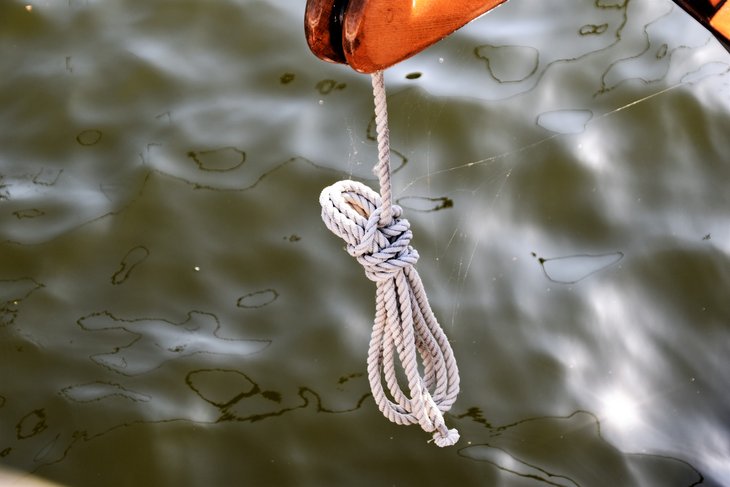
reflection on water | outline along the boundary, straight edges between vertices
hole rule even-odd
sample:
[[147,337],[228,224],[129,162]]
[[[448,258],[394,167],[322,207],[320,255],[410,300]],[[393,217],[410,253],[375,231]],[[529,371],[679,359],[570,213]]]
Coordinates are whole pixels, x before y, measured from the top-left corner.
[[90,355],[91,360],[98,364],[110,368],[121,375],[136,375],[150,372],[170,360],[201,353],[240,355],[259,352],[270,345],[270,341],[260,340],[252,341],[229,338],[219,336],[220,323],[217,317],[211,313],[191,311],[182,323],[173,323],[159,319],[120,319],[107,312],[95,313],[81,318],[76,322],[84,331],[111,331],[110,336],[126,336],[120,343],[113,338],[108,339],[114,351]]
[[322,63],[308,52],[301,27],[303,6],[293,1],[90,2],[74,0],[45,4],[0,4],[0,104],[0,464],[68,485],[409,485],[718,486],[730,477],[730,405],[729,202],[730,60],[726,51],[670,2],[512,0],[432,48],[387,71],[396,198],[412,224],[421,256],[419,271],[460,363],[462,392],[448,419],[463,435],[456,447],[443,450],[426,443],[421,433],[385,422],[371,400],[365,370],[374,290],[321,223],[317,198],[321,188],[344,176],[369,180],[376,155],[370,80],[346,68]]
[[534,252],[532,255],[537,258],[547,278],[553,282],[565,284],[574,284],[619,262],[625,255],[621,252],[614,252],[600,255],[583,255],[567,256],[548,258],[538,257]]
[[564,134],[578,134],[584,132],[587,124],[594,115],[590,110],[557,110],[550,112],[545,112],[539,115],[536,122],[538,125],[551,131]]
[[603,438],[599,418],[586,411],[577,411],[566,417],[529,418],[510,425],[495,427],[489,424],[478,409],[472,409],[465,414],[477,423],[482,424],[489,433],[487,442],[460,448],[459,455],[474,460],[488,463],[508,474],[521,478],[533,480],[534,484],[569,486],[599,485],[695,485],[703,483],[703,476],[690,464],[679,459],[661,455],[643,454],[622,454]]

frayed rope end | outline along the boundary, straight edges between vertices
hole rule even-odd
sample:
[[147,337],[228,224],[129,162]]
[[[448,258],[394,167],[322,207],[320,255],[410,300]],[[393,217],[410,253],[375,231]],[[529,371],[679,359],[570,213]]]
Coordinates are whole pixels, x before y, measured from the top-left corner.
[[449,429],[445,436],[441,431],[436,431],[433,436],[433,440],[437,446],[442,447],[452,446],[457,443],[460,438],[460,434],[458,433],[457,429]]

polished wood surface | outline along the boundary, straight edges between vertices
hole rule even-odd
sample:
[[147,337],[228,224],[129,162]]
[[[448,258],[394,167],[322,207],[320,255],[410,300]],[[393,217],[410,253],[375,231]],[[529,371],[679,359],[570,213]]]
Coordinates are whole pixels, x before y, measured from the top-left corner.
[[438,0],[396,0],[390,1],[350,0],[343,28],[343,48],[349,64],[358,71],[368,73],[388,67],[419,52],[442,39],[474,19],[504,2],[504,0],[462,0],[457,2]]
[[333,62],[347,63],[355,70],[365,73],[369,73],[386,68],[419,52],[442,39],[472,20],[507,0],[462,0],[458,3],[444,0],[347,0],[342,26],[341,54],[337,53],[338,40],[331,37],[332,15],[335,4],[343,5],[342,1],[308,0],[305,12],[305,32],[310,48],[318,57]]
[[717,11],[710,21],[710,25],[725,39],[724,43],[730,52],[730,2],[725,2]]
[[[326,61],[340,63],[346,63],[345,55],[336,51],[332,46],[332,40],[330,36],[330,30],[332,13],[334,5],[333,0],[308,0],[305,9],[305,36],[312,52],[320,58]],[[341,40],[337,40],[337,41],[341,46]]]
[[[305,12],[305,34],[311,50],[320,58],[331,62],[348,64],[357,71],[369,73],[389,67],[419,52],[442,39],[474,19],[505,2],[506,0],[359,0],[307,0]],[[673,0],[708,29],[730,52],[730,0]]]
[[673,1],[687,12],[711,32],[729,52],[730,50],[730,1],[724,0],[675,0]]

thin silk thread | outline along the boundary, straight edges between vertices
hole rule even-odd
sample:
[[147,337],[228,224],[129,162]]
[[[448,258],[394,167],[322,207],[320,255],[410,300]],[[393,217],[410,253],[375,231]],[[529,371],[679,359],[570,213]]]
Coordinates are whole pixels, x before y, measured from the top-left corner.
[[[367,362],[368,376],[374,399],[383,415],[397,425],[419,424],[425,431],[433,434],[433,439],[439,447],[454,445],[460,439],[457,429],[447,429],[443,416],[452,406],[459,392],[459,372],[454,355],[447,338],[432,312],[422,282],[415,268],[419,254],[409,243],[412,237],[409,222],[401,217],[402,209],[392,201],[389,135],[386,96],[382,70],[372,74],[379,161],[374,168],[380,187],[380,195],[362,183],[350,180],[340,181],[324,189],[320,196],[323,220],[328,228],[347,243],[347,250],[364,268],[367,277],[376,283],[376,309]],[[396,372],[396,360],[403,369],[407,384],[405,390],[399,383]]]

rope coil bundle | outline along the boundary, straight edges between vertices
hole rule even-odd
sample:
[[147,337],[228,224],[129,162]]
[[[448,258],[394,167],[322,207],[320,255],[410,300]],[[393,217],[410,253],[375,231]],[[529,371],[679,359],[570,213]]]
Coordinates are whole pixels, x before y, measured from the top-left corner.
[[[418,253],[410,244],[412,234],[408,221],[402,218],[402,208],[393,204],[390,177],[390,156],[386,98],[382,70],[372,74],[378,139],[379,159],[374,171],[380,181],[380,194],[361,183],[350,180],[339,181],[321,192],[322,217],[327,228],[347,243],[347,250],[364,268],[367,277],[376,283],[376,310],[368,356],[368,376],[373,396],[380,410],[391,421],[399,425],[418,424],[426,431],[432,433],[435,443],[441,447],[453,445],[460,439],[457,430],[447,428],[442,415],[452,407],[460,390],[458,368],[449,342],[431,310],[421,279],[414,267],[419,257]],[[408,385],[408,393],[403,391],[396,376],[396,355],[404,370]],[[419,356],[422,364],[423,378],[419,371]]]

